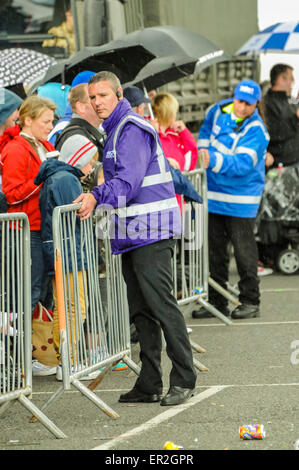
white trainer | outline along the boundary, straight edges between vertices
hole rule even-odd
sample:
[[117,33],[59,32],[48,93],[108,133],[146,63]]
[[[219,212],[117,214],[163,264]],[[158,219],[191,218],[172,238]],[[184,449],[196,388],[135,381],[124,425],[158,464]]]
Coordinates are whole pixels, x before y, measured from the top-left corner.
[[[99,370],[93,372],[91,372],[80,377],[79,381],[90,381],[95,379],[99,374]],[[55,368],[56,375],[56,379],[57,381],[61,381],[63,380],[62,375],[62,366],[60,365]],[[100,373],[101,372],[105,369],[100,369]]]
[[56,366],[48,366],[41,363],[37,360],[33,360],[32,363],[32,375],[35,376],[47,376],[54,375],[56,372]]

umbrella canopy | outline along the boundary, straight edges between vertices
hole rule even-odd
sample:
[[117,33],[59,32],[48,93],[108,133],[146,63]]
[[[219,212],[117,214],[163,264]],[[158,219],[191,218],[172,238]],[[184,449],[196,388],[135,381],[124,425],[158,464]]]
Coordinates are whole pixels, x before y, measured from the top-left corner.
[[41,83],[54,82],[62,82],[66,84],[70,84],[76,75],[80,72],[87,70],[98,72],[102,70],[108,70],[116,74],[122,83],[132,80],[141,68],[155,56],[142,46],[138,44],[128,47],[110,48],[109,43],[104,46],[86,47],[74,55],[69,59],[61,62],[53,67],[51,67],[43,78]]
[[208,58],[209,54],[214,53],[218,50],[220,55],[222,53],[217,46],[200,34],[191,31],[187,29],[173,26],[157,26],[138,30],[109,43],[110,47],[127,47],[136,44],[140,44],[153,54],[155,57],[178,56],[180,57],[187,56],[198,59],[206,57]]
[[299,21],[293,21],[291,22],[283,22],[272,25],[253,36],[236,52],[236,55],[246,54],[251,53],[255,54],[268,51],[277,52],[299,53]]
[[205,56],[203,60],[197,57],[193,58],[189,56],[175,56],[161,57],[154,59],[144,66],[132,82],[125,85],[129,85],[144,86],[148,89],[153,89],[161,87],[163,85],[168,83],[190,75],[194,73],[200,73],[205,68],[215,63],[231,59],[230,56],[222,51],[218,51],[215,45],[215,51]]
[[0,86],[5,87],[11,86],[22,83],[26,86],[32,81],[45,73],[52,64],[56,63],[55,59],[45,54],[43,54],[33,50],[20,48],[9,48],[0,50]]

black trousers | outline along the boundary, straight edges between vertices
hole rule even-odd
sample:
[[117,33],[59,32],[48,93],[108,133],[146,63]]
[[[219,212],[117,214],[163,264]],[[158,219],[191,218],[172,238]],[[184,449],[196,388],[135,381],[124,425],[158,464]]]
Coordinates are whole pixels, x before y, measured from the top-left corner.
[[161,393],[163,385],[162,381],[161,360],[162,343],[161,336],[161,328],[163,331],[166,343],[166,351],[172,363],[172,369],[170,375],[170,386],[178,386],[186,388],[194,388],[196,380],[196,375],[193,365],[193,357],[184,319],[176,300],[171,292],[173,287],[171,259],[176,240],[164,240],[159,242],[138,248],[122,255],[122,266],[124,278],[126,282],[131,322],[135,324],[140,345],[140,358],[142,362],[141,371],[135,385],[139,390],[150,394]]
[[[232,242],[238,272],[240,279],[238,285],[240,294],[239,297],[240,302],[250,304],[259,305],[260,301],[259,283],[259,279],[257,275],[258,251],[254,233],[254,223],[255,219],[249,218],[241,218],[209,213],[209,253],[210,275],[215,281],[225,288],[229,277],[229,254],[228,250],[229,242]],[[209,291],[209,302],[219,308],[227,306],[227,300],[210,286]]]

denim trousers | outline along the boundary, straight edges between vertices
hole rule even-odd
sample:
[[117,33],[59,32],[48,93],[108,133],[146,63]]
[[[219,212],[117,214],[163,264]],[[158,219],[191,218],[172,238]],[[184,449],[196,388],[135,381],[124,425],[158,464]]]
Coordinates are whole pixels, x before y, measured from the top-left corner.
[[52,291],[52,278],[45,274],[45,270],[43,252],[41,235],[40,231],[30,231],[31,262],[31,282],[32,312],[39,301],[47,308],[52,309],[53,308]]

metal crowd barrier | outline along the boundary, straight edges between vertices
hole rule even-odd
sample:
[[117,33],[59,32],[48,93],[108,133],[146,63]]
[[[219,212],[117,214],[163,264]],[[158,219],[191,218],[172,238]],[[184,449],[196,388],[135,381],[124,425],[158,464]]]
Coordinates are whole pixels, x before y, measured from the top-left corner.
[[[119,418],[118,414],[96,395],[93,391],[110,369],[121,360],[127,364],[138,375],[141,369],[131,360],[129,312],[126,297],[125,284],[122,277],[121,268],[121,257],[112,255],[109,238],[107,233],[102,241],[106,258],[101,258],[99,242],[95,237],[95,227],[93,217],[81,222],[76,214],[81,204],[71,204],[63,206],[56,207],[53,213],[53,234],[55,258],[55,271],[60,340],[60,348],[62,372],[62,385],[43,406],[42,411],[55,401],[65,390],[69,390],[72,385],[111,418]],[[98,372],[98,376],[86,387],[80,379],[92,372]],[[106,270],[106,274],[104,278],[99,275],[99,268],[103,267],[104,260]],[[109,219],[102,216],[107,229],[109,229]],[[81,246],[76,248],[76,243]]]
[[184,315],[188,314],[199,304],[203,306],[215,316],[227,325],[231,325],[232,321],[224,315],[217,309],[209,303],[209,296],[208,289],[210,284],[212,286],[233,303],[237,305],[239,304],[238,300],[231,294],[220,286],[209,276],[208,233],[208,209],[206,171],[202,168],[188,172],[184,172],[204,201],[202,204],[186,202],[182,196],[184,203],[182,206],[182,237],[174,261],[174,277],[175,293],[177,297],[179,305]]
[[23,213],[0,214],[0,318],[0,416],[2,416],[9,407],[17,401],[37,417],[44,426],[58,438],[66,437],[31,401],[32,395],[32,314],[31,310],[30,231],[27,215]]

